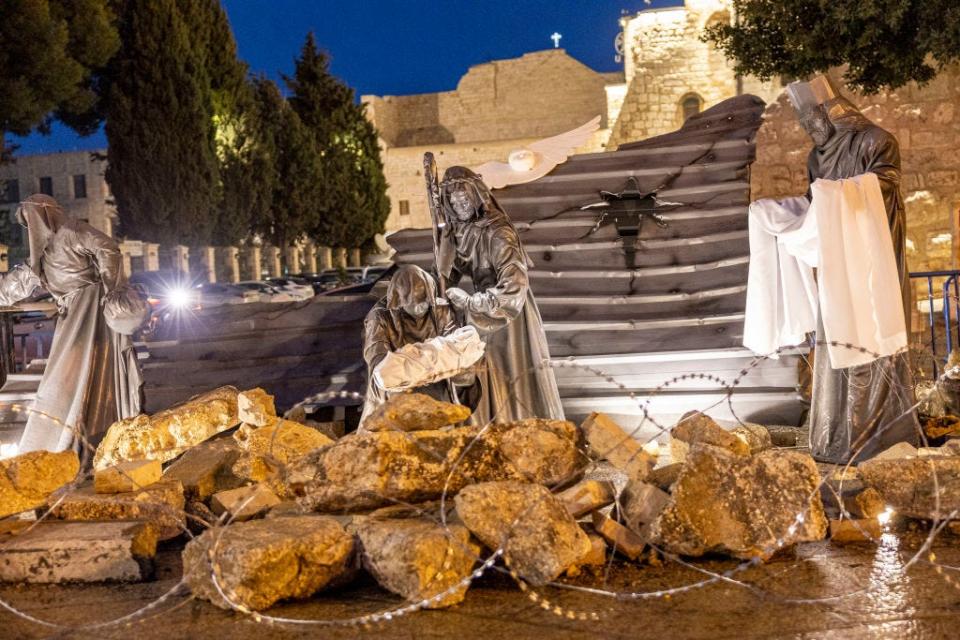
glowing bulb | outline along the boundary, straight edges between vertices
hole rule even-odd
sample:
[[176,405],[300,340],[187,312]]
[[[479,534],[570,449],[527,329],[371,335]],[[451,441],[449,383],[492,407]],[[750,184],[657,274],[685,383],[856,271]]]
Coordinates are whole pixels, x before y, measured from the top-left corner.
[[885,525],[889,523],[895,513],[893,509],[888,506],[884,511],[877,516],[878,521],[881,525]]
[[181,309],[186,307],[190,304],[191,296],[187,290],[180,288],[173,288],[168,291],[167,299],[168,299],[170,305],[176,308]]

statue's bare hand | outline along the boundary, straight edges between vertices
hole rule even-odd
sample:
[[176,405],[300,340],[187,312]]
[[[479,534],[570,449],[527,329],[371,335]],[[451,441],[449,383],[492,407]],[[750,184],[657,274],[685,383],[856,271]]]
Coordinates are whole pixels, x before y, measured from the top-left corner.
[[462,289],[454,287],[446,289],[445,293],[447,298],[454,307],[458,309],[464,309],[468,304],[470,299],[470,295]]

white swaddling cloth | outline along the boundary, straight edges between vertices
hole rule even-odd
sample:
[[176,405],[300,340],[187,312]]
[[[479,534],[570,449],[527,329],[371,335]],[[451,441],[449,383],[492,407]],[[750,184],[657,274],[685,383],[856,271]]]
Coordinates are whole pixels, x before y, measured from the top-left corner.
[[465,326],[447,335],[433,338],[423,342],[406,345],[386,355],[373,371],[374,382],[383,389],[389,392],[400,392],[409,390],[452,377],[472,366],[483,357],[485,346],[476,329],[471,326]]

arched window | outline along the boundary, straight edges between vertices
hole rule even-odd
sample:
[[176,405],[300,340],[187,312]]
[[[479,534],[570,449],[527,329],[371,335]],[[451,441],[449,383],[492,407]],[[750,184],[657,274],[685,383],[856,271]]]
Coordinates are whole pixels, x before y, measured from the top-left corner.
[[703,102],[699,95],[691,93],[685,95],[680,102],[680,115],[681,123],[686,121],[690,117],[699,113],[702,109]]

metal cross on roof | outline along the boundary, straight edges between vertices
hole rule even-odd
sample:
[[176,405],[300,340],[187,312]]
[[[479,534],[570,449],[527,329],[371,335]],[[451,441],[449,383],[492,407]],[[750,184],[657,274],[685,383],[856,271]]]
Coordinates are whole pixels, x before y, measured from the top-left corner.
[[562,38],[562,34],[557,33],[559,32],[555,32],[549,37],[553,40],[554,44],[554,48],[558,48],[559,46],[560,39]]

